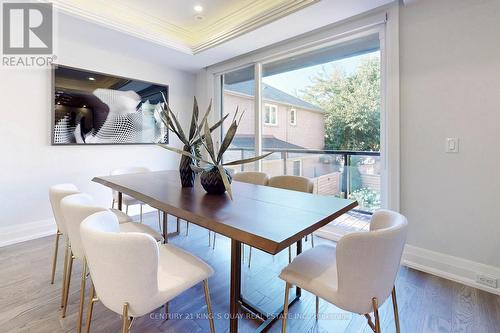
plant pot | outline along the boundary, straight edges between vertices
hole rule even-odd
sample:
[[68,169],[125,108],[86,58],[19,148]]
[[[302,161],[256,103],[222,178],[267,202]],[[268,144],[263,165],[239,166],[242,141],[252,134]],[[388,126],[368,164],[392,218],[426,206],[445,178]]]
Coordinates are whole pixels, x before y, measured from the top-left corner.
[[[216,194],[220,195],[226,192],[226,189],[223,182],[222,178],[218,169],[214,167],[210,170],[201,172],[200,178],[201,184],[208,194]],[[224,169],[230,183],[232,182],[232,178],[229,172],[225,169]]]
[[[180,163],[179,168],[180,178],[182,187],[193,187],[194,185],[196,174],[192,169],[191,167],[194,163],[193,159],[190,157],[183,155],[181,155]],[[184,146],[183,150],[192,154],[193,153],[189,146]]]

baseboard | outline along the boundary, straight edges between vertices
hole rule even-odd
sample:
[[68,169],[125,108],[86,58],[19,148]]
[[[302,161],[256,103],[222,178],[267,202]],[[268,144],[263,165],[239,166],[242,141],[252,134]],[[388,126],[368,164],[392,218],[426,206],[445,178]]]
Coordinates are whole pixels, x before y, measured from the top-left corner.
[[[406,245],[403,253],[402,264],[408,267],[434,275],[466,285],[492,293],[500,295],[500,289],[483,285],[476,282],[476,274],[483,274],[500,279],[500,268],[495,267],[437,252],[417,247],[410,245]],[[336,241],[347,233],[340,228],[335,228],[331,226],[327,226],[315,232],[317,236]]]
[[485,274],[500,279],[500,268],[495,267],[453,256],[409,245],[406,245],[403,255],[402,264],[408,267],[460,283],[495,294],[500,295],[500,289],[483,285],[476,282],[476,274]]
[[11,245],[22,242],[55,234],[57,229],[54,219],[43,220],[21,224],[14,225],[5,227],[0,227],[0,247]]
[[[0,227],[0,247],[11,245],[22,242],[55,234],[57,229],[54,218],[15,225],[4,227]],[[139,205],[135,205],[129,207],[129,214],[134,220],[139,221]],[[156,209],[145,205],[143,208],[143,213],[156,212]]]

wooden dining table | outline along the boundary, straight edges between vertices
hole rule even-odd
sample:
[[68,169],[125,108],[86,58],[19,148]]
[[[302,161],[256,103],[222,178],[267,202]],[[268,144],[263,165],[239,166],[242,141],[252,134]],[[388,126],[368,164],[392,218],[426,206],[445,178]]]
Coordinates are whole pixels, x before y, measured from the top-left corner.
[[[266,331],[273,322],[277,320],[283,311],[282,306],[273,313],[264,312],[245,298],[241,291],[241,246],[245,244],[274,255],[296,243],[296,254],[300,254],[302,250],[302,239],[333,220],[357,206],[357,202],[332,196],[325,196],[239,182],[232,182],[233,200],[227,194],[219,195],[208,195],[197,180],[193,188],[182,188],[178,171],[160,171],[153,172],[96,177],[92,180],[118,191],[118,205],[120,210],[122,205],[121,199],[123,194],[133,197],[163,212],[163,230],[165,239],[167,239],[167,213],[228,237],[231,241],[230,293],[229,325],[231,333],[238,332],[239,310],[248,312],[262,321],[256,332]],[[289,301],[290,306],[301,297],[301,288],[295,288],[295,294]]]

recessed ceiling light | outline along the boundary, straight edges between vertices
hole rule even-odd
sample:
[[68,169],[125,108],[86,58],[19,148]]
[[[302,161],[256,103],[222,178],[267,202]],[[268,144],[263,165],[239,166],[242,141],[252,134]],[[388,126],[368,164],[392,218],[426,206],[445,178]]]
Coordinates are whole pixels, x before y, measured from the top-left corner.
[[86,105],[83,105],[83,108],[86,108]]
[[195,5],[193,8],[195,12],[200,13],[203,11],[203,7],[200,5]]
[[88,80],[93,81],[95,81],[95,78],[93,77],[88,77]]

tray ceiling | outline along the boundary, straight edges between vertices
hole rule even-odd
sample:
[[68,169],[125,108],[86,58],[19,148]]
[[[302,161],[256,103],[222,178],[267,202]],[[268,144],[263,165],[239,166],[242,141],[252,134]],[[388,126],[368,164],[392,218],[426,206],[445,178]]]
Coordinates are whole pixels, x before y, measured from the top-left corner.
[[[209,49],[288,15],[319,1],[320,0],[140,0],[52,0],[56,8],[71,15],[77,16],[112,28],[186,53],[193,54]],[[197,13],[193,8],[198,5],[203,7],[203,12]]]

